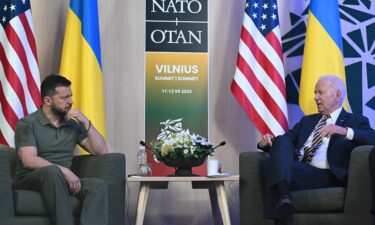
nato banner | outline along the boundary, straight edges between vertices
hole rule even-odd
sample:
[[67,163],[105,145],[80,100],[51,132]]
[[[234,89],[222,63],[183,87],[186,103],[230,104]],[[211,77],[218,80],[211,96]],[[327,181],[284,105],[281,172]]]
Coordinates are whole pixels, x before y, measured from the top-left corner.
[[[184,130],[189,130],[192,135],[194,133],[208,138],[208,0],[146,0],[146,24],[145,75],[146,79],[145,92],[145,121],[146,143],[150,143],[163,135],[161,131],[167,134]],[[167,167],[162,163],[155,163],[154,158],[150,153],[148,160],[152,167],[152,175],[157,176],[170,174],[174,173],[174,168]],[[205,166],[194,168],[194,174],[205,175]]]

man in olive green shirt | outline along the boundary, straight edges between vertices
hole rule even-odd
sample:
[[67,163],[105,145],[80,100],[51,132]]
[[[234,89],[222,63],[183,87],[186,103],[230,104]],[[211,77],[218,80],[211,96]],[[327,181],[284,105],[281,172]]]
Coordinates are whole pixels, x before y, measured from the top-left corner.
[[72,209],[69,199],[69,195],[76,195],[82,202],[80,221],[80,225],[106,225],[108,221],[107,190],[104,181],[93,178],[81,179],[70,170],[74,150],[77,144],[92,154],[97,155],[106,154],[108,150],[104,139],[85,115],[77,109],[72,109],[72,99],[71,82],[62,76],[56,75],[50,75],[42,82],[41,89],[42,105],[37,111],[22,119],[17,124],[15,135],[15,142],[18,155],[16,166],[16,178],[15,187],[19,189],[26,189],[40,192],[53,224],[58,225],[73,225],[74,221]]

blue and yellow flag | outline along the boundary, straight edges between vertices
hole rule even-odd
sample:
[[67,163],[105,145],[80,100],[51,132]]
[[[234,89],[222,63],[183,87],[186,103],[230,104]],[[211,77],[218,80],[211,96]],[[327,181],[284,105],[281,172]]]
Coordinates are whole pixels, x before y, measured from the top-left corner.
[[[311,0],[310,4],[310,8],[308,16],[308,21],[304,51],[302,66],[302,70],[299,97],[299,103],[301,108],[306,115],[308,114],[317,113],[317,108],[314,99],[315,84],[320,77],[326,75],[335,75],[341,78],[345,84],[345,71],[343,55],[342,38],[340,24],[340,18],[337,0]],[[346,99],[343,106],[348,110],[348,104]]]
[[105,126],[104,95],[103,90],[103,81],[101,64],[100,39],[97,0],[71,0],[67,18],[63,49],[60,70],[60,74],[72,81],[72,87],[74,106],[82,111],[91,121],[100,133],[105,137],[106,133]]

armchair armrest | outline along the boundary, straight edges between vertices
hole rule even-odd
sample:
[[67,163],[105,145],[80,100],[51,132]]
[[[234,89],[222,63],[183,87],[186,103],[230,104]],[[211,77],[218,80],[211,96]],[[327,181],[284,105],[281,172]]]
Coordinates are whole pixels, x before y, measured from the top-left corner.
[[101,179],[106,182],[108,191],[108,211],[109,225],[119,225],[124,223],[125,215],[125,172],[126,174],[125,165],[125,155],[118,153],[110,153],[108,154],[95,156],[91,155],[86,155],[74,156],[72,166],[72,171],[76,173],[80,178],[97,178]]
[[11,220],[9,219],[13,219],[14,215],[13,195],[12,192],[12,181],[9,162],[9,157],[10,151],[5,148],[0,147],[0,224],[12,224],[8,222]]
[[265,152],[254,151],[250,152],[245,152],[240,154],[240,220],[240,225],[248,224],[250,220],[253,224],[264,224],[269,221],[264,220],[262,215],[263,211],[263,196],[264,198],[263,188],[265,180],[264,176],[265,162],[269,154]]
[[80,178],[97,178],[101,179],[105,181],[125,181],[125,155],[118,153],[108,153],[110,154],[100,155],[95,156],[93,155],[81,155],[73,157],[72,167],[72,171],[76,173]]
[[368,159],[371,149],[375,146],[361,146],[353,149],[350,160],[348,179],[348,184],[346,193],[345,206],[345,212],[350,213],[364,213],[369,214],[370,207],[371,201],[371,187],[369,169]]

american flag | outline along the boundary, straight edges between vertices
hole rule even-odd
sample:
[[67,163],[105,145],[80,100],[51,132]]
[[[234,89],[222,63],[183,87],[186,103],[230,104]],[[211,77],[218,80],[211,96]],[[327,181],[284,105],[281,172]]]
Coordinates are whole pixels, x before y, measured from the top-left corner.
[[249,117],[261,134],[267,134],[279,135],[284,133],[288,129],[286,98],[284,72],[282,51],[279,25],[278,18],[278,10],[276,0],[247,0],[245,6],[245,11],[243,21],[237,61],[237,65],[234,78],[231,85],[232,92],[243,108]]
[[1,25],[0,32],[0,80],[1,84],[0,89],[0,143],[12,146],[14,145],[14,131],[18,120],[28,114],[36,110],[41,103],[40,92],[40,81],[35,40],[30,5],[29,0],[0,0],[0,21]]

